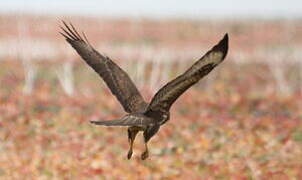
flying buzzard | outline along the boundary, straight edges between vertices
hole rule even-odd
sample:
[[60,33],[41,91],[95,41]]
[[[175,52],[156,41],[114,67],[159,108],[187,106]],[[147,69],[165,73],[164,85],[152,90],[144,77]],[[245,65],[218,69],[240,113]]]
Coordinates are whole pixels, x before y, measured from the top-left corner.
[[128,138],[130,146],[128,153],[128,159],[132,158],[132,153],[133,143],[138,132],[143,131],[145,146],[145,150],[142,154],[140,159],[144,160],[149,156],[147,144],[151,137],[157,133],[161,125],[165,124],[169,120],[170,114],[169,110],[175,100],[189,88],[214,69],[219,64],[223,61],[227,54],[228,48],[228,34],[226,34],[221,41],[210,50],[201,58],[190,67],[187,71],[168,83],[159,90],[152,99],[150,103],[146,102],[126,72],[124,71],[108,57],[101,54],[94,49],[87,39],[84,33],[79,34],[72,24],[68,25],[63,20],[64,27],[60,28],[64,31],[60,33],[65,37],[67,42],[71,45],[88,65],[98,73],[119,101],[127,113],[126,115],[118,119],[105,121],[92,121],[90,122],[97,125],[112,126],[128,126]]

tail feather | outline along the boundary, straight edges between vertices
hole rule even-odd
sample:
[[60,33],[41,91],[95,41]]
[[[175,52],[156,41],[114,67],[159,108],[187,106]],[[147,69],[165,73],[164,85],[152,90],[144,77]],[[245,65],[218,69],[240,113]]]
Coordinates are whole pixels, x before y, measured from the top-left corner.
[[153,120],[144,116],[138,116],[129,114],[121,118],[112,120],[104,121],[90,121],[91,123],[96,125],[111,126],[139,126],[153,124],[154,122]]
[[125,124],[124,123],[122,119],[115,119],[115,120],[99,121],[91,121],[89,122],[96,125],[111,126],[128,126]]

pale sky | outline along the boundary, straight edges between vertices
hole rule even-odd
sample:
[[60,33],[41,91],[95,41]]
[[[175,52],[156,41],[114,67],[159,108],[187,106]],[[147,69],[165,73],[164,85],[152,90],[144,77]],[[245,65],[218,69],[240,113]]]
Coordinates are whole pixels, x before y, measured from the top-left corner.
[[273,18],[277,17],[288,18],[302,18],[302,0],[203,0],[205,1],[199,0],[1,0],[0,5],[0,13],[8,13],[12,12],[23,13],[62,14],[91,15],[122,16],[131,16],[162,17],[188,17],[192,18],[223,17],[233,17],[237,18],[244,17],[254,17]]

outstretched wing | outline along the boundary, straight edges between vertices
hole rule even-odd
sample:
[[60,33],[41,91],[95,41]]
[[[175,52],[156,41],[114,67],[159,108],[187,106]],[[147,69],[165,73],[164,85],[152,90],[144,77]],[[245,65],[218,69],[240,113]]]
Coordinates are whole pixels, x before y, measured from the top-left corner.
[[119,119],[103,121],[90,121],[91,123],[96,125],[111,126],[144,126],[149,125],[154,123],[154,121],[150,118],[148,118],[144,116],[137,116],[130,114],[127,115]]
[[84,40],[82,37],[77,31],[72,24],[68,25],[63,21],[64,27],[60,27],[63,31],[61,34],[65,37],[67,42],[72,46],[85,61],[88,65],[96,71],[105,82],[112,92],[117,98],[122,105],[125,111],[129,113],[134,112],[143,111],[147,107],[147,103],[146,103],[136,87],[129,77],[127,73],[124,71],[108,57],[103,56],[92,47],[88,41],[84,33],[83,34]]
[[199,81],[203,77],[205,76],[214,68],[220,63],[222,62],[227,54],[228,48],[228,35],[226,34],[222,40],[210,50],[184,73],[175,79],[171,81],[159,90],[152,99],[147,109],[146,113],[148,114],[148,111],[169,111],[171,106],[179,96],[183,93],[190,87]]

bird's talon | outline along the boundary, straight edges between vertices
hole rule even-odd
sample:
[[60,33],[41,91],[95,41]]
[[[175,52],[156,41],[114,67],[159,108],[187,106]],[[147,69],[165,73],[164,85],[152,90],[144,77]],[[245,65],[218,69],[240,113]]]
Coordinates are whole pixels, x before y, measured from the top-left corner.
[[145,151],[141,156],[142,161],[143,160],[147,159],[149,155],[148,151]]
[[130,149],[127,156],[128,159],[131,159],[133,153]]

